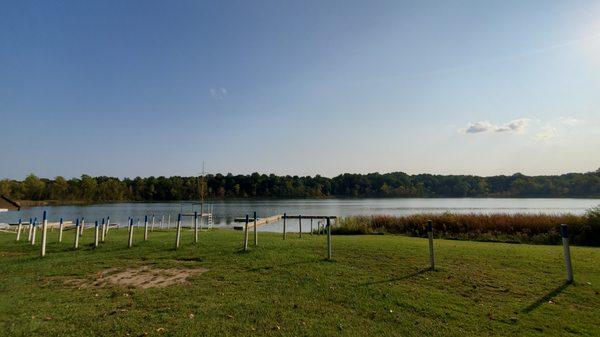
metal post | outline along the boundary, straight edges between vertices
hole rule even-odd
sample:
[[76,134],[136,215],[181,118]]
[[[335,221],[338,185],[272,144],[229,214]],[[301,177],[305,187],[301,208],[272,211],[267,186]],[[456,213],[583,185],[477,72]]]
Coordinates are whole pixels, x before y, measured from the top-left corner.
[[327,246],[328,248],[327,259],[330,260],[332,259],[332,244],[331,227],[330,218],[327,218],[326,223],[327,221]]
[[198,215],[196,211],[194,213],[194,243],[197,244],[198,242]]
[[74,248],[76,249],[78,248],[79,240],[79,234],[80,228],[79,230],[80,224],[79,218],[76,219],[75,231]]
[[566,271],[567,276],[566,283],[572,283],[574,279],[573,276],[572,266],[571,261],[569,241],[568,234],[568,226],[565,224],[561,224],[560,230],[562,239],[563,248]]
[[35,245],[36,235],[36,226],[37,218],[34,218],[32,230],[31,243],[31,245]]
[[179,213],[177,222],[176,239],[176,249],[179,248],[180,243],[181,227],[181,213]]
[[257,239],[258,241],[257,232],[257,215],[256,211],[253,212],[254,220],[254,245],[257,246]]
[[428,220],[427,224],[427,228],[429,243],[430,266],[430,270],[435,270],[434,252],[433,241],[433,233],[432,220]]
[[244,251],[247,251],[248,247],[248,231],[249,217],[247,214],[245,218],[244,236]]
[[283,218],[283,238],[285,241],[286,237],[286,220],[287,218],[286,213],[284,213]]
[[58,241],[61,242],[62,242],[63,234],[64,227],[63,218],[60,218],[59,229],[59,237]]
[[41,238],[41,247],[40,256],[43,257],[46,255],[46,250],[47,230],[47,213],[45,210],[43,213],[42,227]]
[[168,217],[168,223],[167,227],[168,229],[170,228],[171,220],[171,215],[169,212]]
[[160,227],[161,231],[163,229],[165,217],[164,214],[163,214],[161,218]]
[[152,214],[152,220],[151,227],[151,231],[154,231],[155,223],[155,216],[156,215]]
[[313,235],[313,220],[311,217],[310,222],[310,234]]
[[145,215],[144,226],[144,241],[147,241],[148,237],[148,217],[149,216]]
[[99,243],[99,224],[97,220],[95,221],[94,230],[94,248],[97,248]]
[[129,226],[128,243],[128,248],[130,248],[132,247],[133,239],[133,218],[130,218],[129,222]]
[[29,220],[28,231],[28,242],[31,242],[32,234],[32,225],[33,221],[31,217]]
[[19,219],[17,230],[16,241],[20,241],[20,237],[22,229],[22,219]]
[[83,233],[85,225],[85,219],[86,218],[82,217],[80,225],[80,238],[83,234]]
[[301,239],[302,235],[302,217],[300,214],[298,218],[299,222],[299,236]]
[[[106,230],[104,235],[106,236],[110,228],[110,217],[107,217],[106,224]],[[103,241],[104,243],[104,238]]]
[[106,229],[106,225],[105,218],[102,218],[101,229],[101,242],[104,243],[105,241]]

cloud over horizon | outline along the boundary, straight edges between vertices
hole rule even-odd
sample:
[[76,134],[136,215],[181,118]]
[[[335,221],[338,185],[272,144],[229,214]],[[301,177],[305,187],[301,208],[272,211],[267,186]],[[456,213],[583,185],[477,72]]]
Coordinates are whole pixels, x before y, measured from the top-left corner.
[[228,92],[226,88],[222,87],[217,87],[219,88],[210,88],[209,91],[210,97],[215,100],[223,100],[227,96]]
[[470,134],[474,134],[487,132],[502,133],[523,133],[527,126],[531,120],[527,118],[520,118],[510,121],[506,124],[498,125],[494,124],[488,121],[482,121],[474,122],[468,125],[466,129],[460,129],[461,133]]

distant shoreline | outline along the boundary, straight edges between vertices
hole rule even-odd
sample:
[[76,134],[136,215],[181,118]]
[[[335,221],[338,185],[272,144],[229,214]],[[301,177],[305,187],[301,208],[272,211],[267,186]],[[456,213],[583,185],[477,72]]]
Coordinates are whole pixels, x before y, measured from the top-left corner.
[[[500,197],[496,196],[476,197],[453,197],[449,196],[441,197],[343,197],[329,196],[327,197],[273,197],[221,198],[216,198],[208,199],[204,202],[208,204],[216,202],[235,201],[270,200],[351,200],[374,199],[381,200],[404,199],[524,199],[581,199],[591,199],[600,201],[600,197],[556,197],[552,196],[544,197],[537,196],[533,197],[515,196],[504,196]],[[200,201],[191,199],[193,200],[124,200],[102,201],[68,200],[17,200],[22,207],[57,206],[75,206],[79,205],[83,206],[92,205],[127,203],[196,203]]]

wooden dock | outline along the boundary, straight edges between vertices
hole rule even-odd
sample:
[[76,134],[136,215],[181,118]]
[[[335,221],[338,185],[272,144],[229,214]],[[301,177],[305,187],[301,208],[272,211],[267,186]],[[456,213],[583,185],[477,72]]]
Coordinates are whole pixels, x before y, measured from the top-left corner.
[[[269,217],[261,218],[257,218],[256,221],[256,227],[281,220],[284,216],[280,214],[278,215],[274,215]],[[234,222],[239,223],[245,223],[246,219],[247,218],[236,218],[235,217]],[[254,226],[254,218],[249,218],[248,228],[253,228]],[[243,230],[245,226],[241,225],[243,226],[234,226],[235,231],[236,230]]]
[[[181,216],[192,217],[195,215],[195,213],[191,212],[186,212],[188,213],[181,213]],[[201,213],[203,214],[198,213],[196,214],[199,217],[207,217],[212,214],[210,213]]]

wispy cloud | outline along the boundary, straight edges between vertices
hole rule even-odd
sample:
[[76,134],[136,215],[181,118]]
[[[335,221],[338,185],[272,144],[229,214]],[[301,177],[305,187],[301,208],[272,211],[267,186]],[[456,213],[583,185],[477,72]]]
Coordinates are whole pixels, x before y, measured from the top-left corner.
[[478,122],[475,122],[470,124],[466,129],[462,130],[465,133],[469,134],[473,134],[490,131],[495,130],[496,126],[487,121],[482,121]]
[[542,128],[541,128],[539,132],[534,136],[534,140],[542,141],[549,140],[556,137],[557,133],[557,129],[553,127],[547,126]]
[[470,124],[465,128],[460,130],[461,133],[470,134],[474,134],[487,132],[502,133],[523,133],[531,120],[527,118],[519,118],[511,121],[505,124],[499,125],[494,124],[488,121],[483,121],[475,122]]
[[581,127],[582,121],[575,117],[570,116],[566,117],[560,117],[557,119],[551,120],[546,123],[542,126],[539,129],[532,138],[533,140],[538,141],[561,140],[559,139],[563,138],[568,135],[570,131],[577,127]]
[[222,87],[217,87],[219,88],[210,88],[209,91],[210,97],[215,100],[223,100],[227,96],[228,92],[226,88]]
[[572,127],[577,125],[580,124],[581,121],[578,119],[574,117],[560,117],[559,120],[560,123],[567,126],[571,126]]

